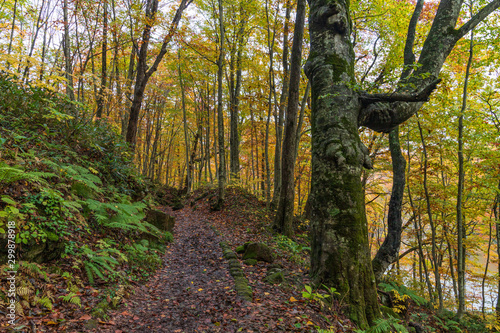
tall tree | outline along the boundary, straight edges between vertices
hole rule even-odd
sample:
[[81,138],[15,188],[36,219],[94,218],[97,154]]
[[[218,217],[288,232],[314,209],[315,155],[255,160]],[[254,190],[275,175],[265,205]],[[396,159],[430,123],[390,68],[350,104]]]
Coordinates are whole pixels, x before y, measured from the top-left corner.
[[467,106],[467,93],[469,77],[471,67],[473,58],[474,36],[472,29],[471,33],[469,51],[469,56],[466,69],[462,98],[462,104],[458,121],[458,168],[459,166],[458,174],[457,203],[456,202],[457,235],[457,263],[458,285],[458,302],[457,317],[461,319],[465,311],[465,257],[466,253],[464,240],[466,236],[465,225],[463,219],[463,197],[465,176],[464,167],[463,140],[463,134],[464,126],[463,124],[464,116]]
[[157,69],[160,63],[167,52],[167,47],[175,32],[182,16],[183,12],[193,0],[181,0],[178,8],[168,30],[168,33],[164,36],[162,45],[159,52],[156,56],[152,65],[148,68],[147,64],[148,56],[148,49],[151,37],[151,32],[158,10],[158,0],[147,0],[145,13],[146,21],[142,36],[142,42],[139,50],[136,77],[132,103],[130,111],[126,137],[126,142],[135,148],[139,115],[143,99],[146,86],[150,78]]
[[103,37],[102,46],[102,52],[101,56],[102,61],[101,64],[101,80],[100,89],[97,101],[97,106],[96,117],[101,118],[103,113],[105,96],[105,91],[107,79],[107,45],[108,23],[108,9],[107,0],[103,1],[103,32],[102,39]]
[[[406,161],[402,154],[399,139],[399,127],[391,131],[389,135],[389,149],[391,154],[393,174],[393,183],[387,219],[388,220],[387,235],[372,261],[373,270],[377,281],[381,280],[382,276],[388,267],[397,260],[401,243],[402,223],[401,211],[402,207],[405,184],[405,176]],[[424,0],[418,0],[411,18],[408,29],[404,53],[404,61],[401,79],[405,79],[411,72],[411,67],[415,61],[415,57],[413,49],[418,19],[423,8]]]
[[380,132],[389,132],[416,113],[429,97],[439,81],[437,77],[446,59],[456,42],[500,6],[500,0],[493,0],[459,28],[455,29],[462,5],[462,0],[444,0],[440,2],[432,25],[423,45],[416,67],[395,92],[368,95],[355,89],[354,69],[355,61],[353,46],[351,40],[351,20],[348,1],[336,0],[311,0],[309,25],[311,50],[305,70],[312,86],[312,175],[310,200],[311,204],[312,249],[311,254],[311,274],[315,282],[334,286],[343,294],[350,307],[350,317],[363,328],[380,316],[375,283],[370,257],[363,188],[361,181],[362,167],[371,168],[371,161],[367,149],[360,140],[358,128],[364,126]]
[[217,110],[218,146],[219,156],[218,179],[218,194],[217,201],[212,208],[214,210],[218,210],[222,209],[225,193],[226,171],[224,138],[224,129],[223,100],[222,102],[223,94],[223,75],[224,67],[225,49],[224,42],[225,38],[224,27],[224,13],[222,0],[218,0],[219,18],[219,43],[220,41],[219,58],[217,64],[218,68],[217,79]]
[[296,156],[297,134],[297,120],[299,100],[299,94],[301,70],[302,48],[304,29],[306,6],[306,0],[298,0],[291,57],[290,74],[288,101],[286,112],[286,116],[284,137],[282,155],[282,165],[281,188],[279,202],[274,222],[274,226],[277,231],[289,237],[293,236],[293,226],[295,185],[294,176]]

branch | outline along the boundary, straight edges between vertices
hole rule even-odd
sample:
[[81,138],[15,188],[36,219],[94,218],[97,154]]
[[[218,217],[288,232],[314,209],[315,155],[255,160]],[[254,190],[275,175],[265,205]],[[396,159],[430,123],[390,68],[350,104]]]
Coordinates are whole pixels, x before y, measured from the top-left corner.
[[431,94],[436,88],[441,81],[441,79],[436,79],[431,82],[424,88],[418,92],[412,93],[401,93],[397,92],[382,94],[362,94],[359,98],[362,104],[366,106],[367,105],[380,102],[423,102],[428,101]]
[[461,38],[474,28],[487,17],[487,16],[500,7],[500,0],[494,0],[484,7],[477,13],[467,22],[463,25],[457,31],[456,40],[459,40]]
[[157,70],[160,63],[164,56],[167,52],[167,46],[176,31],[182,16],[183,11],[190,5],[193,0],[181,0],[181,2],[170,25],[169,30],[167,34],[164,38],[160,51],[155,60],[153,64],[145,74],[146,82],[152,74]]

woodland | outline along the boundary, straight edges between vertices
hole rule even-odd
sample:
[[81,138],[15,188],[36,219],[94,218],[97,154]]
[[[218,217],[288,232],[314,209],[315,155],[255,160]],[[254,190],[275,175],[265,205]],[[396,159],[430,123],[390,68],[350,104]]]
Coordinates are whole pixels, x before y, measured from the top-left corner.
[[500,332],[500,73],[499,62],[500,0],[171,0],[0,0],[0,303],[0,331],[13,332],[418,332]]

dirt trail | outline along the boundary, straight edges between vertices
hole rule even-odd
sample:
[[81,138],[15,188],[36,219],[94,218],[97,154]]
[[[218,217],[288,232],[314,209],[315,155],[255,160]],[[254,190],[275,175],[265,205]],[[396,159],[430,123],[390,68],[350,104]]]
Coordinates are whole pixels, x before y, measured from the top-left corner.
[[240,315],[246,311],[245,301],[239,298],[233,290],[234,282],[229,274],[226,260],[222,256],[222,252],[219,244],[221,240],[214,232],[206,222],[203,217],[189,209],[175,212],[176,224],[174,231],[174,242],[167,251],[164,267],[144,286],[137,289],[136,293],[127,302],[128,306],[122,307],[110,316],[112,321],[117,324],[105,331],[118,333],[123,332],[235,332],[239,329],[238,323]]

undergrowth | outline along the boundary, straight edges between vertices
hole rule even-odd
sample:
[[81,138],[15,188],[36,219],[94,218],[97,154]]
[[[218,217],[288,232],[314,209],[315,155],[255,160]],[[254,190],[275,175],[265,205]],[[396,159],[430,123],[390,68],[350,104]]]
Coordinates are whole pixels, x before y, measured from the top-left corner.
[[123,139],[106,121],[93,121],[91,112],[84,105],[70,101],[64,96],[42,88],[17,83],[13,79],[0,75],[0,276],[2,283],[0,289],[0,308],[3,312],[8,304],[6,284],[7,272],[14,270],[7,265],[7,228],[9,221],[15,222],[16,259],[14,267],[17,271],[16,312],[20,315],[40,316],[53,311],[57,305],[76,309],[99,301],[95,314],[104,318],[107,308],[118,306],[127,294],[130,283],[142,281],[161,265],[161,256],[172,236],[144,221],[145,210],[154,204],[154,198],[145,194],[152,185],[137,175],[132,164],[132,157]]

